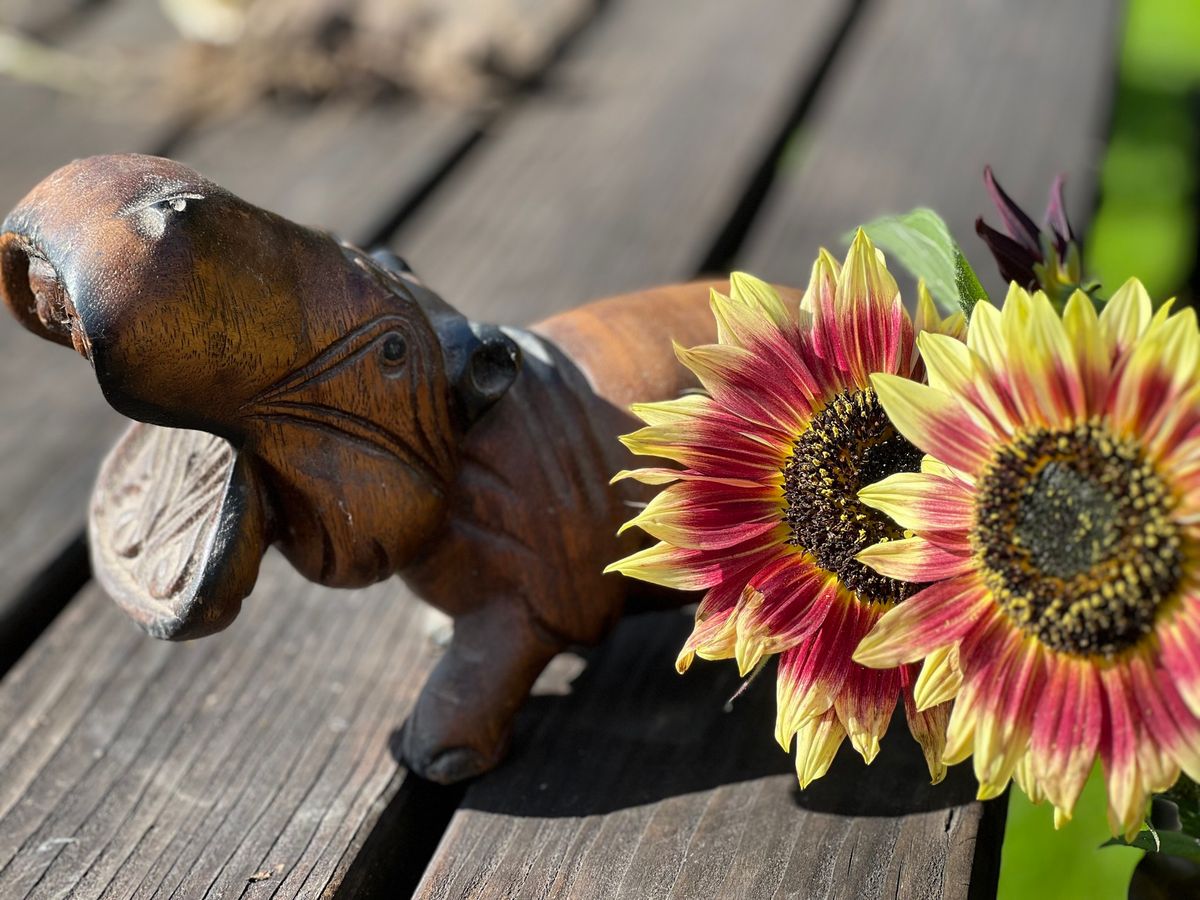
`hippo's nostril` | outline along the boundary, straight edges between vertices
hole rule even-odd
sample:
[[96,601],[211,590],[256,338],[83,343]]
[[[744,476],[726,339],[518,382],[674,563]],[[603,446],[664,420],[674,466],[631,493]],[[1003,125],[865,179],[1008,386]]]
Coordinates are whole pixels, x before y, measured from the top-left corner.
[[26,276],[29,288],[34,300],[37,317],[49,333],[68,338],[75,350],[87,359],[91,360],[91,347],[75,307],[55,268],[48,260],[34,252],[29,252]]
[[10,230],[0,234],[0,298],[22,325],[42,337],[57,343],[72,346],[85,358],[92,359],[92,349],[73,300],[56,268],[47,257],[19,232]]

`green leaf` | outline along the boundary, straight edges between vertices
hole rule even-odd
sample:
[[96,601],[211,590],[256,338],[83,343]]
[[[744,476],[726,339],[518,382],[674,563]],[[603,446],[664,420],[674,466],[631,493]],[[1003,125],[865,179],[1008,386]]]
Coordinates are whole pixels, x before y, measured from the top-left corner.
[[881,217],[863,226],[867,234],[880,249],[897,260],[914,275],[924,279],[935,301],[946,313],[960,308],[969,315],[975,303],[987,296],[976,275],[950,234],[946,224],[936,212],[927,208],[918,208],[903,215]]
[[1132,841],[1127,842],[1120,838],[1112,838],[1101,846],[1129,846],[1148,851],[1186,858],[1194,862],[1200,862],[1200,840],[1176,831],[1158,831],[1146,829],[1137,834]]
[[972,268],[961,251],[956,246],[955,264],[955,280],[958,293],[958,304],[969,318],[974,306],[978,301],[990,299]]
[[1185,775],[1181,775],[1175,784],[1159,796],[1175,804],[1179,816],[1182,832],[1193,837],[1200,838],[1200,787]]

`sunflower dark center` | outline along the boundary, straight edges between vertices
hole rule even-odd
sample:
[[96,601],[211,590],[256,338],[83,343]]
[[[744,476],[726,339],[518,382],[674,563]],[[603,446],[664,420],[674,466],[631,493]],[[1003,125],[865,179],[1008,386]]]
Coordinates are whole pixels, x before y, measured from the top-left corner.
[[893,473],[919,471],[922,453],[895,430],[871,389],[840,394],[812,419],[807,429],[798,437],[784,470],[785,518],[791,530],[791,543],[809,552],[823,568],[837,575],[842,585],[866,602],[899,602],[918,590],[918,586],[882,576],[853,558],[863,549],[880,541],[901,539],[905,534],[886,514],[863,505],[857,498],[858,490]]
[[1169,489],[1134,441],[1115,438],[1100,423],[1090,422],[1065,430],[1036,429],[1026,433],[996,453],[979,484],[972,542],[983,563],[984,578],[1006,614],[1026,632],[1057,651],[1079,655],[1111,655],[1133,646],[1152,630],[1159,607],[1176,593],[1182,574],[1181,532],[1172,517],[1173,501]]

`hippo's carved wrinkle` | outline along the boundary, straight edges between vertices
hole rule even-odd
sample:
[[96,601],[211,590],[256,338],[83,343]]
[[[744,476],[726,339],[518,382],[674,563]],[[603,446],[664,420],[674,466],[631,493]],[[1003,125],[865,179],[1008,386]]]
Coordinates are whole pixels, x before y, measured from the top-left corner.
[[[348,440],[362,442],[410,467],[435,490],[443,495],[454,474],[457,449],[449,439],[448,407],[392,422],[386,412],[372,406],[395,401],[387,384],[407,385],[415,404],[420,385],[411,383],[415,375],[427,371],[436,349],[404,315],[386,313],[338,339],[315,358],[246,402],[241,413],[249,418],[271,418],[329,430]],[[378,380],[383,386],[378,390],[365,389],[365,385]]]
[[106,459],[93,497],[88,524],[95,575],[116,601],[152,635],[176,639],[198,637],[229,625],[253,587],[261,557],[273,543],[306,578],[336,586],[367,584],[398,573],[421,597],[455,617],[454,636],[405,726],[404,751],[410,766],[428,778],[448,782],[486,770],[500,760],[513,716],[543,666],[567,644],[597,641],[620,613],[633,581],[600,575],[604,564],[636,550],[635,535],[616,536],[630,504],[648,500],[636,482],[608,483],[612,474],[633,464],[615,436],[631,429],[627,403],[671,398],[694,383],[670,355],[671,340],[690,346],[714,340],[707,285],[682,285],[615,298],[555,317],[524,331],[470,321],[421,284],[401,260],[387,252],[371,254],[252,206],[175,161],[135,154],[78,160],[47,177],[11,212],[0,229],[0,293],[11,312],[31,331],[89,357],[105,399],[136,421]]

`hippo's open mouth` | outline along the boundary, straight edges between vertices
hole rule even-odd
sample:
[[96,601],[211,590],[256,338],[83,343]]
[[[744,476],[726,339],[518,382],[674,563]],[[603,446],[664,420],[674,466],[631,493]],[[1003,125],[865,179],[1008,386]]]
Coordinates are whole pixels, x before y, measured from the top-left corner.
[[4,274],[6,292],[13,301],[14,310],[25,318],[26,324],[31,324],[35,316],[47,337],[59,343],[68,344],[88,360],[92,359],[91,344],[69,291],[54,264],[42,253],[26,241],[10,234],[0,248],[3,258],[0,268]]

